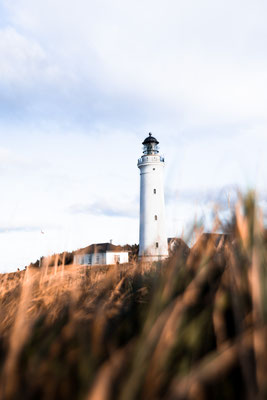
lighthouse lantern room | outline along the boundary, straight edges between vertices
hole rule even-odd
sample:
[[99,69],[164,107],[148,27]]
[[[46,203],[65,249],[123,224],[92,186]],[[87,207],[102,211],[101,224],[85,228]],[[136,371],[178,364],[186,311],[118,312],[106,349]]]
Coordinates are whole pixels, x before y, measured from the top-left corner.
[[140,170],[140,219],[139,242],[139,258],[146,261],[156,261],[168,257],[168,248],[165,221],[164,187],[163,174],[164,166],[165,162],[163,157],[159,155],[159,143],[156,138],[150,133],[143,143],[143,155],[138,161],[138,167]]

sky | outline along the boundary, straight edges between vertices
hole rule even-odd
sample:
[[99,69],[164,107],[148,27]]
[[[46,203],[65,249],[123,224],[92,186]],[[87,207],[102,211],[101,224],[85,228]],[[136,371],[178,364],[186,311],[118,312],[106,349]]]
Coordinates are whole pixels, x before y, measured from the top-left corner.
[[0,0],[0,179],[1,185],[0,208],[0,272],[12,271],[27,265],[43,255],[72,250],[112,239],[115,244],[138,243],[139,218],[139,172],[136,160],[142,155],[142,141],[151,131],[160,143],[160,151],[165,157],[165,195],[168,236],[181,235],[190,230],[195,220],[203,224],[206,230],[212,229],[212,215],[216,203],[222,218],[229,218],[238,190],[244,192],[250,188],[256,188],[261,208],[267,215],[267,163],[265,154],[267,146],[267,4],[265,0],[182,0],[75,0]]

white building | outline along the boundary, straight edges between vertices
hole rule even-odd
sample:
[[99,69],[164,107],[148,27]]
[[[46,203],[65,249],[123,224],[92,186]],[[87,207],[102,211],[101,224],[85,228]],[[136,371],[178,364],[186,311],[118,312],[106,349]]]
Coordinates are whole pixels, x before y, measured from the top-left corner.
[[100,244],[93,244],[85,248],[78,250],[74,253],[74,258],[73,263],[80,265],[105,265],[121,263],[128,263],[128,252],[124,248],[120,246],[116,246],[110,243],[102,243]]
[[144,260],[151,261],[163,259],[168,257],[168,247],[165,223],[164,185],[163,181],[164,159],[159,153],[158,147],[159,141],[150,134],[142,143],[144,147],[142,156],[138,161],[138,167],[140,170],[140,220],[139,243],[139,257]]

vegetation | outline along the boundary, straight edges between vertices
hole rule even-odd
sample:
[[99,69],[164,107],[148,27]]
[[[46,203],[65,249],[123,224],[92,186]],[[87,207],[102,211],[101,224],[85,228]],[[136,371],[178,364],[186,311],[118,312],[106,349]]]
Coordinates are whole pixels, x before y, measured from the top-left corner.
[[223,236],[205,235],[187,255],[178,247],[171,259],[164,263],[155,263],[151,265],[133,264],[110,267],[75,268],[64,264],[50,268],[44,258],[41,268],[29,268],[25,271],[2,275],[0,285],[0,398],[5,400],[22,399],[86,399],[90,400],[183,399],[267,399],[267,371],[267,241],[260,212],[257,208],[254,194],[250,193],[244,200],[242,207],[237,209],[231,225],[231,235]]

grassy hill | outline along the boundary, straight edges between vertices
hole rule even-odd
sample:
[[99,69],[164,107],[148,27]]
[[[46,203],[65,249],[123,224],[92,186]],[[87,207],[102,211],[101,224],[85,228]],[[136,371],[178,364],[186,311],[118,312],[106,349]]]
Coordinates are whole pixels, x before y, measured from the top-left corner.
[[267,367],[267,242],[259,211],[256,206],[254,197],[251,193],[244,201],[242,209],[237,211],[231,225],[232,235],[219,240],[213,235],[203,236],[188,254],[178,248],[167,262],[148,265],[134,263],[111,267],[77,267],[61,265],[56,268],[43,264],[42,268],[29,268],[25,271],[0,275],[0,399],[86,399],[91,400],[218,399],[267,399],[266,373]]

